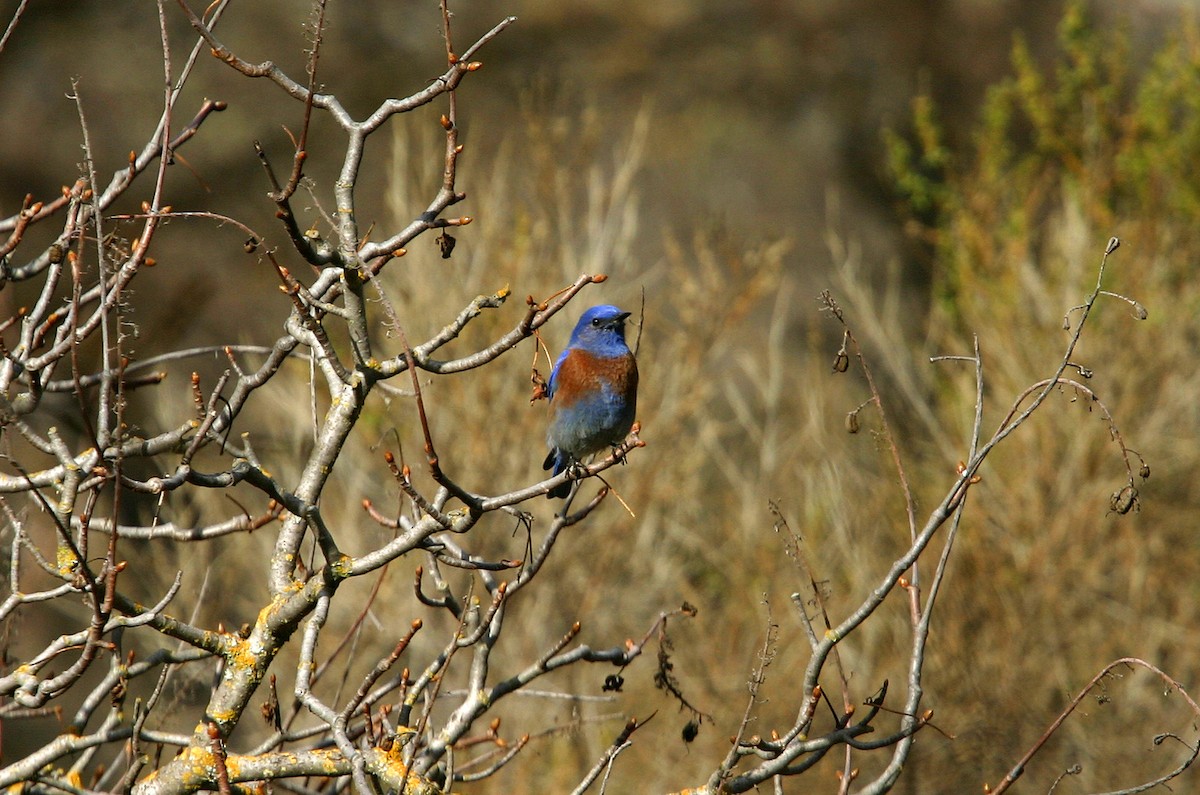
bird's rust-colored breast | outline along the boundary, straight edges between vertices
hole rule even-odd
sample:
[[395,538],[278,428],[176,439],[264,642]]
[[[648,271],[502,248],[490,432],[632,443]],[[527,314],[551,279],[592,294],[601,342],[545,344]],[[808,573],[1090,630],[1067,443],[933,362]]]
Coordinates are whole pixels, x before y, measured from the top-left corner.
[[564,408],[607,387],[612,395],[633,397],[636,393],[638,382],[638,374],[636,362],[631,352],[615,357],[599,357],[579,349],[572,349],[562,361],[558,371],[552,401]]

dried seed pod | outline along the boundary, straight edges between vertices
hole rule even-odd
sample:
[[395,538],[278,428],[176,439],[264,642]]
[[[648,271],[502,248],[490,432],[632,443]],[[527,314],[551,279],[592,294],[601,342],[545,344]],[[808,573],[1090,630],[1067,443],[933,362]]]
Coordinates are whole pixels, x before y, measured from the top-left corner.
[[843,373],[847,371],[849,363],[849,359],[845,348],[843,347],[836,354],[832,367],[833,372]]
[[1110,500],[1110,509],[1119,514],[1124,515],[1133,510],[1138,508],[1138,493],[1136,488],[1131,485],[1127,485],[1119,491],[1113,494]]
[[684,727],[681,733],[682,738],[685,743],[690,743],[694,741],[698,735],[700,724],[694,719],[688,722]]
[[845,425],[847,433],[856,434],[860,429],[857,411],[851,411],[846,416]]
[[606,677],[602,688],[603,692],[621,692],[625,680],[619,675],[611,674]]

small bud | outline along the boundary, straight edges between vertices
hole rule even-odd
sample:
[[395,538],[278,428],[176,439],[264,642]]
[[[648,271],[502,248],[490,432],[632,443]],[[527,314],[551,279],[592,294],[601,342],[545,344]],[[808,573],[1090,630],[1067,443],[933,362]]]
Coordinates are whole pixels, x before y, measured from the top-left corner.
[[857,411],[851,411],[846,416],[845,425],[847,433],[856,434],[860,429]]
[[440,117],[441,126],[448,131],[453,128],[453,124],[449,118],[444,114]]
[[483,66],[482,62],[474,61],[467,64],[467,71],[473,72],[479,70]]
[[144,260],[144,265],[147,267],[154,267],[157,263],[155,259],[151,257],[146,257]]
[[1150,477],[1150,468],[1148,464],[1143,461],[1139,469],[1139,475],[1144,481]]

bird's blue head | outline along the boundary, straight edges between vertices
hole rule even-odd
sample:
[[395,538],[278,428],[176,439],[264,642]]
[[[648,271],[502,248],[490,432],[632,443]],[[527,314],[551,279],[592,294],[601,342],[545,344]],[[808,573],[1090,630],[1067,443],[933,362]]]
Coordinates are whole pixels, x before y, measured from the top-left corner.
[[578,322],[572,334],[569,347],[584,349],[599,355],[620,355],[629,350],[625,340],[625,322],[631,313],[625,312],[613,305],[597,305],[586,310]]

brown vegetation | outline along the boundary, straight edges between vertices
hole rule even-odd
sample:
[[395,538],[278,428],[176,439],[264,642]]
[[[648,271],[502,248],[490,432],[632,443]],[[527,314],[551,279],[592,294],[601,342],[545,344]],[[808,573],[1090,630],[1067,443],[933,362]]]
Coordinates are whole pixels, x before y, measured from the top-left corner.
[[[351,778],[430,793],[447,772],[463,775],[446,792],[571,791],[592,771],[610,792],[666,792],[749,774],[781,756],[771,733],[839,738],[832,753],[793,756],[806,791],[963,792],[997,785],[1030,748],[1023,784],[1111,790],[1164,776],[1195,755],[1197,708],[1175,685],[1194,690],[1200,550],[1196,543],[1196,288],[1200,33],[1185,23],[1154,58],[1129,58],[1124,34],[1098,31],[1076,4],[1060,24],[1061,53],[1048,69],[1018,42],[1009,79],[992,87],[965,146],[948,143],[933,100],[917,99],[912,125],[876,144],[930,277],[925,295],[846,227],[854,209],[830,200],[822,250],[812,229],[778,234],[712,216],[702,199],[689,217],[667,217],[647,168],[675,158],[653,102],[612,115],[534,90],[484,130],[469,126],[474,101],[486,103],[490,48],[521,30],[465,8],[422,63],[378,92],[354,84],[354,59],[319,48],[324,21],[308,20],[306,61],[229,10],[215,35],[248,64],[277,57],[302,101],[211,59],[204,43],[195,79],[206,94],[261,109],[260,128],[223,132],[217,107],[190,90],[171,99],[167,134],[148,136],[153,120],[111,117],[85,77],[75,85],[77,120],[45,139],[87,149],[79,182],[8,220],[3,299],[27,309],[5,328],[3,548],[20,563],[3,608],[2,781],[36,788],[213,790],[267,777],[268,748],[303,751],[294,782],[321,792]],[[565,522],[541,496],[545,404],[530,402],[531,364],[545,374],[581,307],[601,300],[640,310],[641,436],[600,462],[608,496],[585,480]],[[370,132],[364,167],[339,189],[336,177],[358,134],[302,100],[315,85],[364,118],[387,96],[430,86],[430,101]],[[173,81],[180,78],[194,34],[179,6],[160,6]],[[469,713],[481,691],[551,658],[562,664]],[[162,57],[111,90],[162,95]],[[868,715],[879,750],[852,750],[838,732]],[[29,172],[33,201],[75,177]],[[818,298],[798,273],[821,264],[831,292]],[[111,173],[136,175],[93,215]],[[1086,688],[1084,704],[1042,743],[1043,731]],[[95,331],[37,362],[95,313]],[[98,750],[35,756],[92,736]],[[222,176],[235,150],[258,171]],[[869,609],[843,638],[827,635],[864,605]],[[128,272],[128,286],[103,294],[95,285]],[[806,676],[826,693],[810,716]],[[249,146],[260,137],[273,186]],[[347,709],[361,686],[372,710]],[[1012,414],[1039,405],[1009,436]],[[915,569],[896,563],[930,545]],[[145,625],[116,628],[123,615],[142,615]],[[60,392],[30,388],[39,373]],[[204,355],[162,358],[198,344]],[[37,18],[16,25],[13,48]]]

